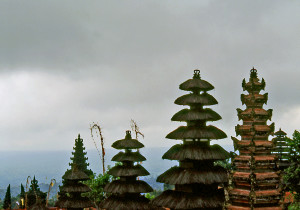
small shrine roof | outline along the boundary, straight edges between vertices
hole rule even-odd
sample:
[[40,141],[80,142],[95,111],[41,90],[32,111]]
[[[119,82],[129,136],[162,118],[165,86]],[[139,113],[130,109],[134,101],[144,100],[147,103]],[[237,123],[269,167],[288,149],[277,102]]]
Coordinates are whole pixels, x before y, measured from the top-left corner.
[[129,152],[123,153],[125,152],[120,152],[114,156],[114,157],[110,160],[119,162],[126,161],[139,162],[144,161],[147,159],[137,151],[135,152]]
[[144,167],[140,165],[128,166],[121,165],[117,165],[117,166],[112,167],[107,173],[114,176],[114,177],[129,176],[145,176],[149,175],[149,173]]
[[63,176],[63,179],[68,180],[88,180],[89,178],[87,174],[86,174],[78,168],[76,164],[74,164],[71,170],[67,170]]
[[[262,172],[264,173],[259,172],[257,173],[255,173],[257,181],[258,180],[271,179],[275,178],[279,178],[278,174],[275,172]],[[234,172],[233,176],[236,177],[241,178],[248,179],[250,175],[250,172]]]
[[203,128],[199,127],[195,127],[181,126],[176,129],[167,135],[166,138],[173,139],[222,139],[227,137],[227,136],[223,131],[219,129],[214,126],[211,125]]
[[149,204],[149,199],[148,199],[143,196],[134,196],[126,195],[122,196],[112,195],[100,203],[100,207],[104,209],[138,209],[149,210],[153,209]]
[[190,93],[177,98],[174,103],[178,105],[192,105],[196,104],[205,105],[213,105],[218,104],[217,100],[211,95],[207,93],[197,94]]
[[171,147],[162,157],[163,159],[176,160],[184,160],[188,159],[193,160],[223,160],[229,158],[229,153],[225,150],[219,145],[216,144],[209,147],[203,147],[202,145],[192,143],[190,144],[177,144]]
[[113,193],[117,193],[121,194],[126,193],[143,193],[152,192],[153,190],[150,186],[150,185],[145,182],[140,180],[128,181],[115,180],[105,185],[104,190],[106,192]]
[[150,201],[150,203],[156,206],[167,206],[172,209],[197,209],[222,208],[224,201],[224,192],[222,192],[222,189],[211,195],[203,195],[195,193],[190,193],[178,191],[170,190],[166,190],[160,195]]
[[200,75],[200,71],[198,70],[194,70],[194,74],[193,79],[190,79],[186,81],[181,84],[180,83],[179,89],[189,91],[208,91],[214,89],[214,86],[210,84],[210,83],[206,81],[201,79]]
[[258,108],[248,108],[241,112],[242,115],[251,115],[253,111],[256,115],[266,115],[266,116],[270,115],[270,111],[264,110],[266,109]]
[[285,132],[281,130],[281,127],[280,130],[279,130],[273,134],[277,135],[275,136],[284,136],[288,134],[286,133]]
[[83,193],[91,191],[91,190],[87,185],[80,183],[75,184],[77,185],[70,185],[66,184],[61,187],[61,191],[69,193],[75,192],[79,192]]
[[157,177],[157,181],[162,183],[173,184],[171,185],[180,184],[194,184],[199,183],[209,185],[209,184],[218,183],[225,183],[228,181],[227,174],[226,170],[222,167],[215,167],[210,169],[201,170],[193,168],[187,168],[189,169],[178,167],[179,166],[174,166],[159,176]]
[[[272,161],[276,160],[275,159],[275,155],[269,155],[265,156],[253,156],[254,160],[257,162]],[[235,160],[242,161],[249,161],[251,158],[251,156],[245,155],[240,155],[236,157],[235,156]]]
[[186,121],[201,120],[212,121],[216,121],[221,119],[221,116],[217,113],[211,109],[207,108],[205,109],[200,110],[194,109],[185,109],[181,110],[174,115],[171,119],[173,121]]
[[144,147],[144,145],[140,142],[138,140],[134,139],[131,138],[131,133],[130,131],[126,131],[126,134],[125,139],[118,140],[113,143],[112,146],[113,148],[118,149],[138,149]]
[[267,132],[271,131],[271,127],[272,123],[271,125],[253,125],[255,126],[251,125],[238,125],[237,128],[238,130],[243,131],[250,131],[253,127],[255,131]]

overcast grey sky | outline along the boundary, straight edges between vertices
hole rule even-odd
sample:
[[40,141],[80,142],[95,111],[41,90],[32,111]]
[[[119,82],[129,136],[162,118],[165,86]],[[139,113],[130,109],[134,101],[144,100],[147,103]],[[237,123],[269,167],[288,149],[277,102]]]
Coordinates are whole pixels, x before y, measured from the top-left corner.
[[[99,122],[102,127],[106,146],[110,147],[113,141],[123,138],[126,130],[130,128],[130,119],[135,119],[145,135],[145,139],[141,140],[147,147],[167,147],[180,142],[165,139],[166,135],[183,123],[170,122],[171,117],[179,110],[183,108],[173,103],[176,98],[186,93],[178,89],[179,84],[192,77],[194,68],[201,69],[201,77],[216,87],[211,93],[220,103],[211,107],[224,118],[213,124],[226,132],[228,136],[235,136],[234,128],[238,122],[235,108],[243,108],[239,97],[242,92],[241,81],[245,78],[249,78],[249,70],[254,66],[258,71],[258,76],[266,79],[266,90],[269,94],[269,100],[266,109],[272,108],[276,130],[280,127],[290,135],[296,129],[300,129],[300,87],[299,83],[300,73],[300,2],[269,0],[259,1],[247,0],[208,1],[202,0],[178,1],[180,0],[134,1],[60,1],[16,1],[6,0],[0,2],[0,96],[2,101],[0,111],[0,150],[71,150],[78,132],[83,136],[87,150],[94,148],[89,132],[89,126],[93,121]],[[231,139],[217,141],[222,145],[232,145]]]

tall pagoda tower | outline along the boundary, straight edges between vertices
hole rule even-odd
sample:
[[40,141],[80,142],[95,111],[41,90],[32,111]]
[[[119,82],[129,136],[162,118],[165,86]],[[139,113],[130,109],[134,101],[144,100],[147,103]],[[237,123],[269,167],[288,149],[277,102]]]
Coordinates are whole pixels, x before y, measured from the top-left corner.
[[[106,199],[100,203],[100,207],[104,209],[111,210],[121,210],[152,209],[149,204],[149,200],[139,193],[153,192],[153,190],[147,183],[141,180],[137,180],[137,176],[146,176],[150,174],[144,167],[139,164],[134,164],[134,162],[139,162],[147,160],[143,155],[141,155],[137,149],[144,147],[142,143],[135,139],[132,139],[130,131],[126,131],[125,139],[118,140],[112,144],[112,147],[116,149],[124,149],[126,152],[120,152],[112,158],[112,162],[113,161],[121,162],[121,165],[117,165],[111,168],[107,173],[119,179],[115,180],[108,184],[104,187],[104,191],[112,194]],[[131,151],[134,149],[135,151]]]
[[176,140],[182,140],[182,144],[177,144],[172,147],[163,155],[162,159],[179,160],[179,166],[172,167],[157,178],[158,182],[175,185],[175,190],[165,190],[162,194],[151,201],[153,205],[173,209],[222,209],[224,202],[224,190],[218,187],[227,181],[227,174],[225,169],[219,166],[215,166],[214,162],[218,160],[224,160],[230,156],[220,145],[210,145],[210,140],[217,139],[222,139],[227,137],[223,131],[211,125],[207,125],[207,122],[220,120],[221,116],[211,109],[203,107],[218,104],[217,100],[211,95],[206,92],[215,89],[210,83],[200,78],[200,71],[195,69],[193,78],[186,81],[178,87],[182,90],[191,92],[180,97],[175,100],[175,104],[180,105],[186,105],[190,107],[179,111],[172,117],[171,121],[182,121],[187,123],[187,126],[181,126],[166,136],[166,138]]
[[56,207],[64,208],[68,210],[83,210],[84,208],[88,208],[93,206],[92,202],[86,197],[82,196],[82,193],[86,193],[91,191],[91,189],[86,185],[81,182],[83,181],[90,180],[89,176],[82,171],[80,169],[75,162],[72,166],[71,170],[68,169],[63,176],[63,185],[59,187],[60,191],[59,192],[59,197],[56,203],[55,204]]
[[242,84],[243,90],[248,92],[248,95],[241,94],[241,102],[246,105],[246,110],[237,109],[239,120],[243,120],[243,124],[235,126],[236,134],[241,136],[241,140],[232,137],[236,148],[239,150],[239,155],[233,160],[237,170],[233,174],[233,188],[229,191],[230,201],[229,210],[246,210],[250,209],[269,210],[269,209],[276,210],[282,209],[279,204],[281,197],[281,193],[279,187],[279,173],[275,171],[276,156],[271,154],[273,143],[268,140],[269,135],[273,134],[274,130],[274,123],[267,125],[267,121],[272,119],[272,109],[267,110],[263,109],[263,105],[267,103],[268,97],[268,93],[260,94],[260,91],[265,89],[265,82],[263,78],[261,82],[257,76],[257,70],[253,68],[250,72],[250,76],[249,83],[243,80]]
[[275,132],[275,135],[276,137],[272,139],[273,145],[274,143],[274,147],[271,153],[277,155],[278,160],[277,161],[277,169],[282,171],[290,166],[290,162],[288,160],[289,147],[286,141],[286,133],[280,129],[279,131]]

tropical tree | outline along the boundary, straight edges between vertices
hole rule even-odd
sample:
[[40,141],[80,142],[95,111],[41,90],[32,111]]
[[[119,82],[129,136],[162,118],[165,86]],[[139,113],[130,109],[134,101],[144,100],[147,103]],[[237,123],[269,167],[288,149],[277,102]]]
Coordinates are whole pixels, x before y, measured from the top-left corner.
[[291,139],[287,138],[288,145],[290,146],[289,151],[288,159],[291,165],[285,170],[284,179],[287,184],[288,189],[293,193],[295,194],[294,196],[295,202],[300,202],[300,132],[296,130],[293,134],[293,139]]
[[7,188],[7,189],[4,200],[3,205],[3,209],[11,209],[11,198],[10,183]]
[[[85,194],[94,204],[97,209],[99,209],[99,203],[104,200],[107,196],[103,189],[106,184],[110,182],[114,179],[113,176],[106,173],[104,175],[100,173],[97,177],[95,173],[94,175],[91,179],[84,182],[86,184],[91,188],[91,191]],[[110,168],[110,166],[108,166],[107,169],[108,171]]]

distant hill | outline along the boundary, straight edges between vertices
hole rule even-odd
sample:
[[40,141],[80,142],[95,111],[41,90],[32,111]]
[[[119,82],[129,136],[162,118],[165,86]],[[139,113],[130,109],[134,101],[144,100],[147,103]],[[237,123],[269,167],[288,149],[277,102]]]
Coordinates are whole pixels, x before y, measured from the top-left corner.
[[[20,186],[21,182],[26,187],[26,180],[28,176],[33,177],[35,175],[42,191],[47,192],[50,182],[50,180],[54,178],[59,183],[61,182],[61,178],[65,171],[69,168],[69,164],[72,151],[29,151],[14,152],[2,151],[0,154],[0,159],[5,161],[0,161],[0,198],[3,199],[8,184],[11,184],[12,196],[15,196],[20,193]],[[151,185],[155,185],[154,188],[158,188],[162,186],[161,184],[155,182],[156,177],[172,166],[177,165],[178,161],[162,160],[162,155],[170,148],[144,148],[139,151],[148,159],[141,164],[150,172],[150,176],[143,178]],[[88,161],[90,164],[90,168],[97,174],[102,173],[102,163],[96,150],[88,150],[87,153]],[[119,151],[114,149],[106,149],[106,155],[105,164],[113,166],[115,163],[109,160]],[[51,193],[51,196],[56,194],[56,187],[54,187]],[[232,150],[232,148],[223,146],[227,151]]]

